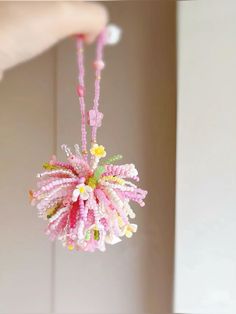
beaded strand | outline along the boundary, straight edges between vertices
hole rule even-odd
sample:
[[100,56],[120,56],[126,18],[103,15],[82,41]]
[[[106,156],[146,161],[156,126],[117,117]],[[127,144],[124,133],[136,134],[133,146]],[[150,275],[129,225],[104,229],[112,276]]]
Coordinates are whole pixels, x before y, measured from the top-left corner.
[[95,91],[94,100],[93,111],[92,111],[96,118],[96,124],[95,122],[93,126],[92,124],[92,136],[91,141],[92,139],[92,144],[96,143],[96,139],[97,129],[101,124],[101,120],[103,116],[103,114],[98,111],[100,94],[100,90],[101,72],[104,68],[105,65],[103,59],[103,50],[105,42],[105,34],[103,31],[99,36],[97,43],[96,52],[96,60],[94,61],[95,75]]
[[[97,42],[96,53],[96,58],[93,64],[95,72],[95,84],[94,86],[95,90],[93,104],[93,108],[88,113],[88,122],[92,129],[91,132],[91,137],[92,145],[96,143],[97,128],[101,126],[101,121],[103,117],[102,113],[98,111],[100,95],[100,90],[101,72],[105,65],[103,59],[103,51],[105,43],[105,31],[99,35]],[[87,143],[86,134],[87,136],[86,126],[85,98],[84,100],[85,93],[85,87],[84,76],[85,72],[84,68],[83,37],[78,35],[77,40],[77,57],[78,71],[79,73],[78,78],[79,84],[77,87],[77,93],[79,97],[80,104],[81,118],[81,125],[82,147],[82,153],[86,161],[87,159],[87,148],[86,150]]]
[[84,65],[84,49],[83,36],[79,35],[77,38],[77,54],[78,74],[78,80],[79,84],[77,87],[77,93],[79,97],[81,116],[81,133],[82,149],[82,153],[85,160],[87,160],[87,141],[86,120],[85,101],[84,97],[85,93],[85,87],[84,76],[85,72]]

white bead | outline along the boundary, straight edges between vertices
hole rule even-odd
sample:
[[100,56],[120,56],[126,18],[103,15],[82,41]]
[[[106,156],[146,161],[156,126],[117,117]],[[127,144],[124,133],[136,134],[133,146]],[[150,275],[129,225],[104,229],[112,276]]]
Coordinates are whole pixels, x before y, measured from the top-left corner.
[[107,26],[106,31],[106,44],[110,45],[114,45],[118,43],[121,37],[121,29],[117,26],[113,24],[111,24]]

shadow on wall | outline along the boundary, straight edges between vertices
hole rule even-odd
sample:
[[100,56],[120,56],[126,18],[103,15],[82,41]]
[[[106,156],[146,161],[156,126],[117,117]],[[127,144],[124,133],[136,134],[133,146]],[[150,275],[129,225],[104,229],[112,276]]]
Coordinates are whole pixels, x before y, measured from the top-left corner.
[[150,227],[149,258],[152,262],[153,266],[149,268],[149,278],[153,285],[149,285],[150,307],[151,313],[160,314],[164,313],[167,314],[172,313],[173,276],[174,258],[174,229],[175,207],[175,173],[176,139],[176,14],[175,3],[164,3],[160,2],[156,4],[156,18],[150,7],[150,36],[146,39],[148,63],[145,70],[145,65],[143,64],[146,74],[145,85],[146,94],[143,98],[143,112],[145,133],[143,139],[146,147],[145,152],[147,153],[145,165],[146,165],[145,174],[149,191],[150,197],[148,205],[150,212],[148,216],[147,228]]
[[[107,51],[112,61],[107,60],[108,65],[111,69],[116,54],[116,71],[112,79],[114,85],[108,87],[116,94],[122,93],[118,100],[111,97],[113,104],[107,115],[111,114],[115,110],[118,117],[122,117],[122,127],[118,126],[118,131],[113,130],[116,139],[116,146],[126,152],[127,162],[134,160],[140,172],[141,185],[149,191],[145,209],[137,210],[140,229],[136,236],[139,242],[143,244],[143,250],[138,262],[141,263],[143,304],[142,308],[148,313],[159,314],[172,314],[173,267],[174,251],[174,224],[175,202],[175,161],[176,139],[176,7],[174,2],[141,2],[135,3],[135,14],[132,15],[134,3],[109,3],[108,7],[111,13],[111,20],[122,26],[124,30],[124,35],[121,43],[117,46],[116,51]],[[108,126],[112,129],[112,123]]]
[[[111,21],[121,26],[123,30],[123,37],[120,43],[113,48],[108,46],[105,51],[105,60],[106,66],[101,84],[101,109],[104,113],[103,127],[98,131],[98,142],[106,146],[109,156],[121,152],[124,156],[124,163],[134,162],[139,170],[141,179],[140,185],[149,191],[145,208],[136,208],[139,231],[133,238],[113,247],[109,247],[106,254],[95,253],[93,257],[86,255],[69,255],[58,246],[56,250],[55,280],[55,309],[61,312],[98,313],[132,313],[171,314],[172,308],[174,230],[175,176],[176,99],[175,2],[107,2],[111,17]],[[72,144],[78,140],[78,117],[80,116],[78,102],[72,86],[76,84],[74,51],[74,40],[67,40],[58,47],[58,72],[57,76],[58,104],[58,148],[61,143]],[[91,62],[94,57],[94,47],[89,47],[86,51],[87,106],[91,106],[93,95],[93,73],[91,69]],[[85,286],[90,287],[90,291],[93,296],[93,303],[89,302]],[[73,271],[77,268],[85,270],[82,275],[80,271]],[[71,293],[71,288],[81,296]],[[64,104],[70,103],[70,111]],[[104,289],[98,292],[98,285]],[[102,296],[106,295],[106,302]]]
[[[112,22],[121,26],[123,30],[122,40],[117,46],[105,48],[105,61],[106,65],[101,84],[101,105],[100,110],[104,112],[103,126],[98,131],[98,142],[106,146],[108,155],[122,153],[124,157],[122,163],[135,162],[140,174],[140,185],[149,191],[145,208],[136,207],[137,218],[135,219],[139,226],[139,231],[132,239],[123,241],[117,246],[109,247],[106,254],[95,254],[96,266],[90,256],[80,256],[72,257],[58,249],[56,253],[56,308],[62,312],[74,312],[76,308],[81,312],[101,313],[172,314],[173,263],[174,249],[175,167],[176,107],[176,73],[175,2],[107,2]],[[71,62],[74,55],[74,42],[66,41],[60,45],[58,52],[60,69],[58,73],[59,111],[58,143],[72,143],[79,140],[74,127],[78,125],[79,110],[77,99],[71,87],[75,85],[75,64]],[[89,47],[86,53],[86,72],[88,107],[92,104],[93,90],[93,73],[90,66],[94,56],[94,47]],[[90,291],[93,296],[93,305],[85,301],[89,298],[83,289],[85,285],[91,286]],[[68,286],[78,290],[81,297],[81,301],[64,288]],[[90,279],[85,275],[72,271],[76,266],[92,275]],[[97,293],[96,282],[103,286],[103,295],[106,295],[107,302],[102,298],[101,293]],[[70,110],[65,108],[65,104],[70,100]],[[70,270],[65,270],[65,265],[70,265]]]

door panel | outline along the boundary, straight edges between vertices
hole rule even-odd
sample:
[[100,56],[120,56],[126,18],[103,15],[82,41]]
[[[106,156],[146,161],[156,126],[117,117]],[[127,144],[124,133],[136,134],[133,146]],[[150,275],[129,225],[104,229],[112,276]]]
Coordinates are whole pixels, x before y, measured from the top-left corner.
[[42,163],[47,160],[53,150],[54,136],[54,54],[52,51],[34,60],[9,71],[0,84],[0,143],[1,149],[0,178],[0,219],[1,223],[0,234],[0,245],[1,249],[0,266],[0,314],[29,313],[45,313],[50,311],[51,301],[51,244],[43,233],[44,225],[37,217],[36,210],[29,205],[27,191],[35,185],[36,174],[41,168]]

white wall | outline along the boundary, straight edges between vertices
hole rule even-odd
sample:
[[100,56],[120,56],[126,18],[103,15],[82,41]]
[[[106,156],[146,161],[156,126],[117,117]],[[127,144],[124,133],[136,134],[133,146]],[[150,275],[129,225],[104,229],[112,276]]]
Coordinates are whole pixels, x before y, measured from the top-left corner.
[[[120,153],[124,154],[124,162],[135,162],[140,171],[141,185],[150,191],[145,209],[136,208],[139,231],[133,238],[113,247],[108,247],[107,253],[84,254],[65,250],[60,243],[53,247],[43,233],[44,223],[38,219],[35,210],[28,205],[27,191],[33,184],[35,176],[44,161],[48,159],[55,149],[62,158],[59,146],[63,143],[73,144],[80,141],[80,119],[78,99],[75,94],[76,70],[74,40],[68,39],[46,54],[7,73],[4,81],[0,85],[0,127],[1,153],[0,160],[5,162],[1,170],[0,211],[0,314],[37,313],[59,313],[128,314],[135,313],[170,314],[172,298],[174,208],[175,146],[175,3],[114,2],[108,4],[112,20],[123,28],[124,37],[117,47],[106,49],[106,67],[102,84],[102,98],[101,109],[105,114],[103,127],[98,134],[99,141],[105,145],[109,154]],[[87,63],[88,92],[93,89],[91,63]],[[90,47],[85,55],[91,61],[95,49]],[[11,228],[6,222],[11,219]]]
[[178,2],[178,120],[177,143],[177,180],[176,225],[175,313],[218,314],[236,314],[236,252],[235,248],[236,228],[236,112],[236,91],[235,84],[236,62],[236,1],[206,1],[188,1]]

